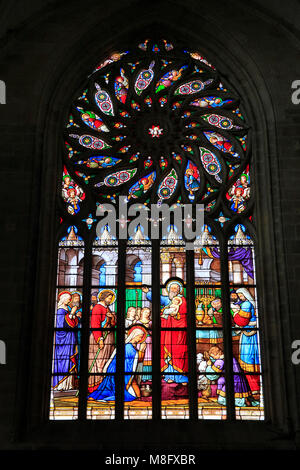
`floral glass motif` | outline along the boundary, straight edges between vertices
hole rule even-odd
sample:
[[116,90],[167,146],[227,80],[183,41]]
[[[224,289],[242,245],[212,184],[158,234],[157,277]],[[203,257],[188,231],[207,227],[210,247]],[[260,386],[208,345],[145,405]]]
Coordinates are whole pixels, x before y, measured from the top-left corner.
[[[65,122],[63,172],[59,193],[60,229],[58,255],[50,411],[50,419],[77,419],[86,409],[86,419],[102,420],[125,419],[189,419],[191,413],[199,419],[225,419],[235,411],[236,420],[264,420],[263,388],[257,291],[255,273],[255,246],[251,162],[249,139],[249,125],[242,100],[231,88],[230,84],[200,52],[169,41],[148,38],[125,50],[113,52],[94,67],[72,105]],[[155,249],[148,235],[148,227],[140,224],[124,244],[120,244],[112,227],[106,225],[96,234],[97,210],[109,202],[118,209],[119,196],[124,196],[128,206],[137,202],[140,209],[152,204],[173,206],[204,204],[205,224],[197,235],[193,250],[188,250],[178,226],[171,222]],[[229,368],[233,385],[230,392],[226,382],[225,365]],[[88,337],[83,341],[81,324],[85,315]],[[189,214],[180,222],[190,226],[195,219]],[[229,365],[225,352],[231,347],[234,361]],[[125,334],[121,347],[117,332],[121,325]],[[188,337],[192,333],[195,347],[189,350]],[[123,369],[118,371],[119,354],[124,358]],[[148,222],[155,225],[164,220],[149,217]],[[231,322],[232,333],[225,335],[225,326]],[[84,411],[80,407],[82,393],[86,401]],[[87,390],[82,385],[82,369],[86,378]],[[120,214],[118,221],[120,226],[127,218]],[[88,343],[88,351],[81,353]],[[227,400],[229,392],[233,399]]]

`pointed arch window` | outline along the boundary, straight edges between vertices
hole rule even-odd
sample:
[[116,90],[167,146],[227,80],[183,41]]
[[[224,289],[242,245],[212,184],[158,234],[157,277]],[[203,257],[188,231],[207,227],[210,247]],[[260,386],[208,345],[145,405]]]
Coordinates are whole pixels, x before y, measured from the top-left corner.
[[[94,68],[71,106],[64,128],[63,171],[59,201],[61,220],[58,251],[56,304],[53,317],[53,352],[50,409],[50,419],[118,420],[123,419],[247,419],[264,420],[263,394],[255,268],[254,201],[252,187],[250,131],[242,100],[211,63],[199,52],[163,40],[155,41],[148,39],[121,52],[114,52]],[[136,203],[141,211],[164,205],[180,208],[189,204],[191,213],[179,221],[172,216],[165,232],[160,228],[160,239],[151,238],[151,229],[165,218],[148,215],[146,223],[138,223],[134,234],[126,239],[120,236],[120,229],[134,218],[128,209]],[[190,249],[184,228],[195,226],[196,204],[204,205],[205,220]],[[99,209],[106,208],[108,203],[118,219],[99,228]],[[119,201],[120,196],[126,197],[126,211]]]

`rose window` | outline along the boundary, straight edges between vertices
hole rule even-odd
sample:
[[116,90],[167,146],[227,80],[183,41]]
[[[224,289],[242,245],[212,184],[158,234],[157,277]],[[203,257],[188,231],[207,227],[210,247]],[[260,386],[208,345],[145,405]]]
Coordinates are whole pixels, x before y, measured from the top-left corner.
[[[66,164],[64,169],[63,196],[67,211],[72,215],[84,208],[86,191],[96,203],[105,202],[115,203],[119,195],[126,195],[129,202],[154,203],[204,203],[206,212],[239,213],[248,209],[250,194],[250,177],[247,162],[247,126],[239,107],[239,98],[229,90],[215,68],[198,52],[176,47],[165,40],[154,43],[148,40],[127,51],[116,52],[98,65],[91,73],[73,105],[65,131]],[[180,179],[184,184],[177,184]]]

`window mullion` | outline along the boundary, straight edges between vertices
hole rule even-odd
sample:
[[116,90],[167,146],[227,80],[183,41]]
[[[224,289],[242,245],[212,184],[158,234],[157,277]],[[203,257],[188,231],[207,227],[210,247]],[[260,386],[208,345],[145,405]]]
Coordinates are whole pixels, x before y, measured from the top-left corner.
[[160,365],[161,343],[160,336],[161,338],[160,329],[160,245],[159,240],[153,240],[152,243],[152,355],[152,397],[153,407],[152,411],[154,420],[159,420],[161,416],[161,369]]
[[83,421],[86,420],[88,387],[88,371],[89,341],[90,333],[89,335],[90,319],[90,304],[91,282],[92,260],[92,242],[90,237],[86,242],[85,248],[84,265],[83,288],[83,309],[82,313],[81,356],[80,361],[81,365],[80,370],[79,393],[79,408],[78,412],[79,420]]
[[233,362],[232,341],[232,332],[230,308],[229,291],[228,259],[227,243],[223,236],[220,241],[221,272],[221,281],[222,289],[221,293],[222,299],[223,327],[223,337],[224,341],[223,345],[224,349],[225,376],[226,386],[226,398],[227,420],[231,421],[235,420],[234,388],[233,371],[232,366]]

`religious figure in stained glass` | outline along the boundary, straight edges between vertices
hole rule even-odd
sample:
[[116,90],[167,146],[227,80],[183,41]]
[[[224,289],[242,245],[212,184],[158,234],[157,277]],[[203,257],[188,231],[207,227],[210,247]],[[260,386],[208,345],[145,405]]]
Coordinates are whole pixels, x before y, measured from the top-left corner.
[[72,383],[74,378],[71,374],[76,369],[77,363],[77,347],[78,341],[76,329],[78,325],[78,318],[76,314],[77,307],[69,308],[72,300],[72,294],[67,291],[62,291],[58,296],[58,308],[56,314],[57,321],[56,324],[57,328],[62,328],[62,330],[56,332],[54,356],[54,366],[53,370],[55,374],[53,378],[53,387],[58,390],[68,390],[73,388]]
[[[90,374],[101,374],[108,359],[112,354],[115,349],[114,331],[110,329],[116,325],[116,316],[114,312],[110,310],[109,306],[115,301],[115,293],[110,290],[102,290],[98,296],[98,303],[93,308],[91,314],[91,324],[92,332],[90,336],[90,343],[89,350],[90,354],[89,369]],[[89,391],[94,390],[99,383],[93,379],[96,377],[94,375],[90,375],[89,386]]]

